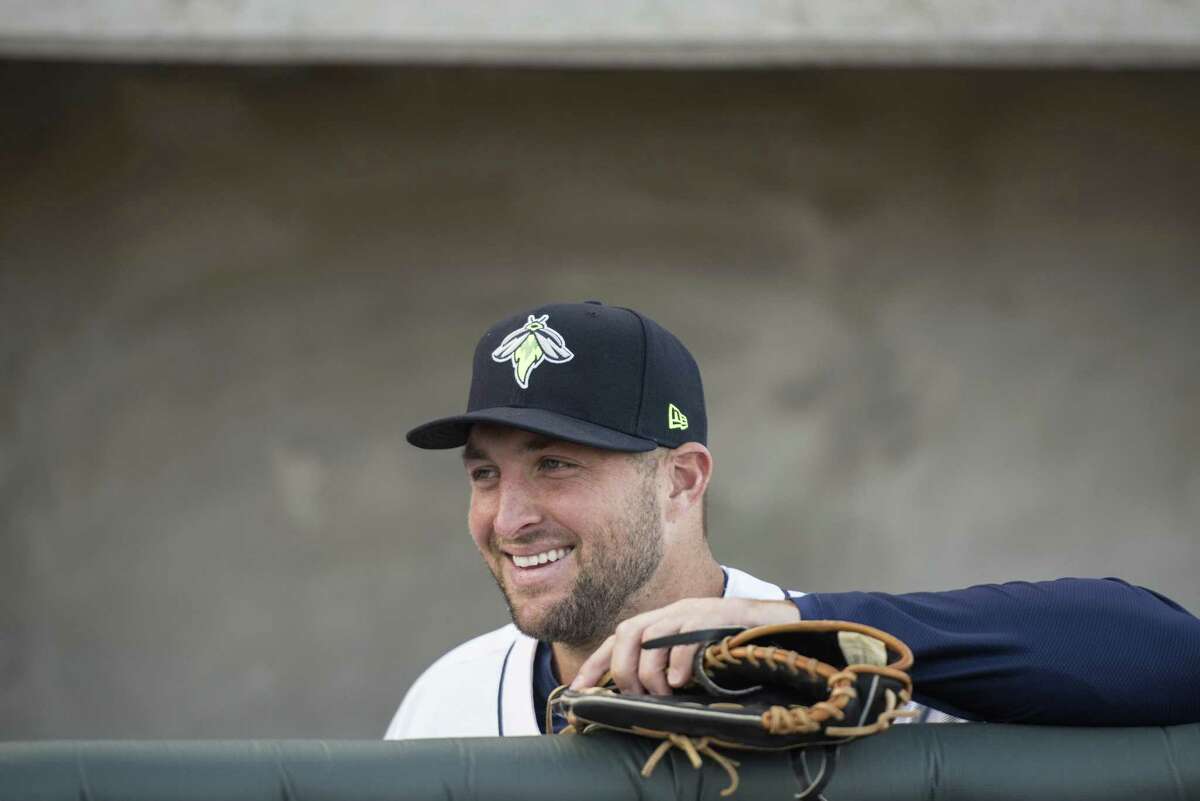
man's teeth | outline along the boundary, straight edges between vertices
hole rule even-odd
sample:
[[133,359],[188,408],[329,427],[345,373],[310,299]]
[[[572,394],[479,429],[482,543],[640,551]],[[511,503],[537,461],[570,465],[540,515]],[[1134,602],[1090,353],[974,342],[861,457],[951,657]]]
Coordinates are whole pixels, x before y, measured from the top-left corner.
[[512,558],[515,565],[522,568],[531,567],[556,561],[562,558],[572,551],[572,547],[555,549],[534,555],[527,556],[513,555]]

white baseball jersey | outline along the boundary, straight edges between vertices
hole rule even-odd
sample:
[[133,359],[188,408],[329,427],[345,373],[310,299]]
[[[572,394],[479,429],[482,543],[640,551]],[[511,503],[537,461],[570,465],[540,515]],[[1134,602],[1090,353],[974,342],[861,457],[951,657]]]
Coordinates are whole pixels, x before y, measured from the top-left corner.
[[[537,716],[544,712],[533,708],[533,674],[537,640],[519,632],[513,624],[508,625],[460,645],[440,658],[417,679],[402,702],[386,732],[385,739],[490,736],[540,735]],[[764,600],[782,600],[803,595],[753,577],[736,569],[724,568],[727,576],[724,597]]]

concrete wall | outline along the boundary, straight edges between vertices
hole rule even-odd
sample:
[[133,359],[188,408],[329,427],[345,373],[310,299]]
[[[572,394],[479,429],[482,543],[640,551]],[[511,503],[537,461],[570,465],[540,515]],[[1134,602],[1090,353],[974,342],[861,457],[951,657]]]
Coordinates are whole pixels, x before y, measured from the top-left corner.
[[470,349],[484,325],[521,307],[554,299],[599,298],[644,309],[689,342],[705,371],[717,468],[711,507],[712,543],[720,558],[800,589],[932,589],[1014,578],[1115,574],[1149,585],[1200,611],[1200,273],[1196,270],[1200,123],[1195,74],[867,72],[694,73],[136,68],[10,64],[0,67],[0,380],[0,737],[377,736],[414,675],[452,643],[505,621],[504,609],[465,532],[466,490],[455,455],[417,452],[402,442],[407,427],[464,404]]
[[739,0],[608,0],[603,3],[548,0],[422,2],[418,0],[345,0],[336,4],[314,0],[224,0],[220,3],[161,0],[116,3],[111,0],[0,0],[0,54],[41,57],[308,63],[326,61],[378,61],[418,63],[649,65],[973,64],[1146,66],[1200,64],[1200,3],[1195,0],[1045,0],[1017,3],[1001,0]]

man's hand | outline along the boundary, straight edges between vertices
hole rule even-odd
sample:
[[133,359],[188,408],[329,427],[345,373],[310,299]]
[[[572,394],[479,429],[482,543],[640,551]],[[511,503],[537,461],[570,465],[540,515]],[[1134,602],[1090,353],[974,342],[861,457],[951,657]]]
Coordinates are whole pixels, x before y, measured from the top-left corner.
[[570,686],[573,690],[594,686],[608,669],[621,693],[666,695],[691,680],[693,659],[699,643],[651,650],[641,649],[642,642],[684,632],[730,626],[748,627],[796,622],[800,620],[798,608],[790,601],[766,601],[735,598],[692,598],[678,601],[667,606],[629,618],[618,624],[615,631],[584,663]]

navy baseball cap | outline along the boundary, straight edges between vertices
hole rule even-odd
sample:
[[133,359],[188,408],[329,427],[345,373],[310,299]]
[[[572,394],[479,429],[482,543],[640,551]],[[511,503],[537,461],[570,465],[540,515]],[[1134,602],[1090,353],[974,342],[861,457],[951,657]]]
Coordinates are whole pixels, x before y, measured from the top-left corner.
[[408,432],[407,439],[413,445],[431,450],[465,446],[472,425],[479,422],[509,426],[572,442],[615,451],[644,452],[662,446],[673,448],[687,442],[706,443],[707,427],[701,376],[696,362],[680,341],[663,327],[636,311],[592,301],[576,304],[552,304],[524,311],[495,324],[485,333],[476,348],[466,413],[429,422]]

